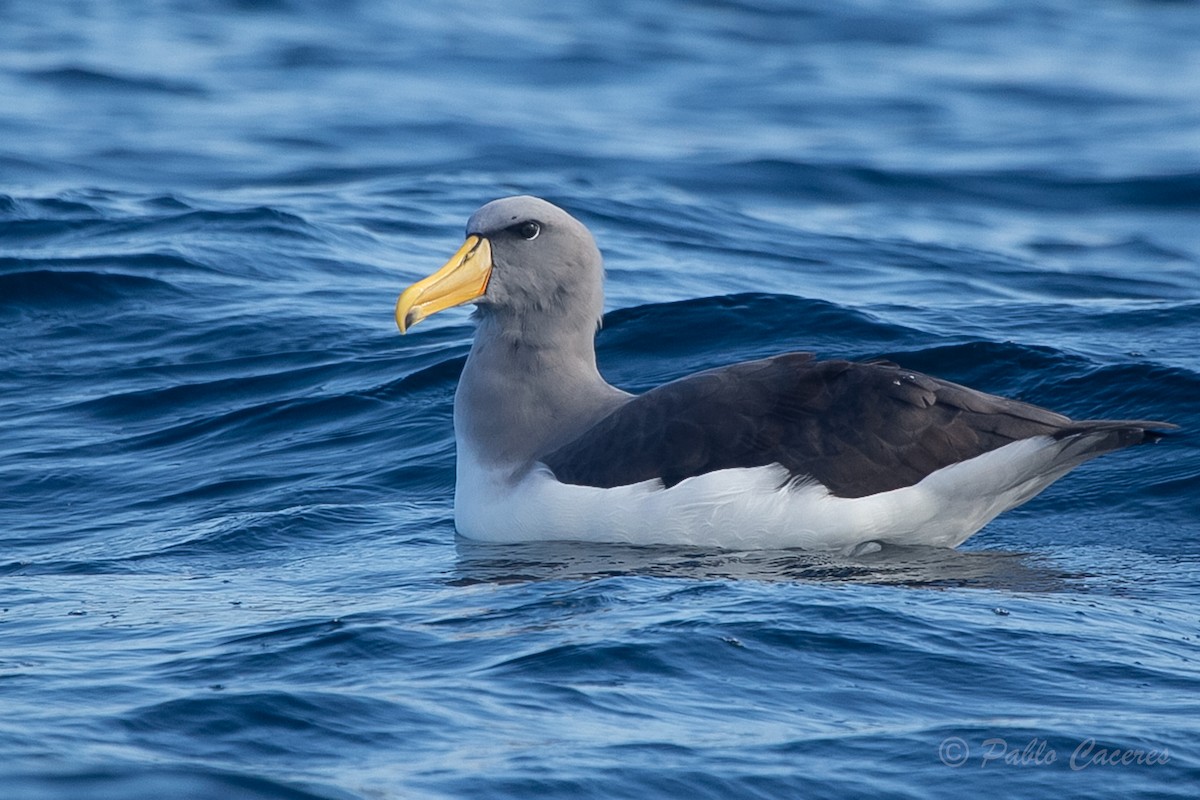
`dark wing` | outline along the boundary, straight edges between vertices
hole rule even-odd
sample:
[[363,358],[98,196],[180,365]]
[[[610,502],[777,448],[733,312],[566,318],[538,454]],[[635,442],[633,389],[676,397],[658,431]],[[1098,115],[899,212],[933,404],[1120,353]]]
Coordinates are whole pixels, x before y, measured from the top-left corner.
[[1098,453],[1144,440],[1146,422],[1078,422],[1040,407],[983,393],[882,362],[815,361],[810,353],[794,353],[707,371],[666,384],[634,398],[573,441],[541,459],[561,482],[607,488],[658,478],[668,487],[688,478],[721,469],[781,464],[796,481],[814,478],[839,497],[860,497],[915,484],[934,471],[1018,440],[1038,435],[1065,436],[1099,430],[1114,431]]

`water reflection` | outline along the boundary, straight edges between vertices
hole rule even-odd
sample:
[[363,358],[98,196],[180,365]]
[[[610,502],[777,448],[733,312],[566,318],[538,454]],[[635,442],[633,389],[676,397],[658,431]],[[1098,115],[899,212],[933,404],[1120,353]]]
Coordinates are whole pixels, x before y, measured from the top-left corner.
[[854,555],[787,550],[771,551],[721,551],[684,547],[655,547],[569,542],[541,542],[499,545],[457,539],[457,584],[498,583],[567,579],[572,580],[629,575],[697,579],[722,579],[776,581],[813,581],[930,587],[967,587],[1042,592],[1081,588],[1085,575],[1067,573],[1051,565],[1037,554],[1002,551],[966,551],[932,547],[907,547],[884,545],[876,552]]

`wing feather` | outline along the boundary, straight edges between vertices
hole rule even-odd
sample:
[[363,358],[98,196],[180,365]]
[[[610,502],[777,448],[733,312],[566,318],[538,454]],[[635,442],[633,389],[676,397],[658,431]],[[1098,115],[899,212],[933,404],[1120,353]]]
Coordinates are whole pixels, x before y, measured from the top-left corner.
[[1103,430],[1118,431],[1120,436],[1103,437],[1106,449],[1138,442],[1148,435],[1144,427],[1171,427],[1147,421],[1074,422],[1064,416],[1030,404],[995,396],[902,368],[890,362],[816,361],[809,353],[793,353],[697,373],[635,397],[574,440],[541,459],[561,482],[609,488],[657,478],[668,487],[688,478],[721,469],[781,464],[796,483],[814,478],[840,497],[859,497],[913,485],[934,471],[1021,439],[1042,435],[1059,437]]

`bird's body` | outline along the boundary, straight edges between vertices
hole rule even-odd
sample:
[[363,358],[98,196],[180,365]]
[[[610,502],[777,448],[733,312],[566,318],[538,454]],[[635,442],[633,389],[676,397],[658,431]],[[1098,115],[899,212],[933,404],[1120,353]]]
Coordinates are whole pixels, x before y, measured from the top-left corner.
[[698,373],[635,396],[608,385],[595,366],[594,336],[603,304],[601,257],[587,229],[559,208],[536,198],[519,197],[490,202],[470,218],[467,242],[443,269],[404,292],[396,308],[401,330],[444,308],[474,300],[480,324],[455,397],[457,472],[454,516],[459,533],[474,539],[507,542],[558,539],[736,548],[851,549],[870,542],[956,546],[1001,512],[1026,502],[1079,463],[1106,452],[1157,437],[1151,429],[1172,426],[1148,421],[1074,421],[1046,409],[976,391],[883,362],[818,361],[808,354],[793,353]]

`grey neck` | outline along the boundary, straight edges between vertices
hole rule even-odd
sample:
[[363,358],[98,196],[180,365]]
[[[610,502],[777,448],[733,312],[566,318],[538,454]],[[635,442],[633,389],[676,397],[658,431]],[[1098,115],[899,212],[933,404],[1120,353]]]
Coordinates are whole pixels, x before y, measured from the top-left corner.
[[536,330],[522,329],[519,318],[489,309],[480,309],[475,339],[458,386],[455,401],[455,427],[462,457],[463,442],[486,465],[510,470],[518,478],[540,458],[567,443],[626,401],[629,395],[607,384],[598,372],[595,361],[593,320],[574,317],[574,324],[554,324],[554,318],[540,318]]

